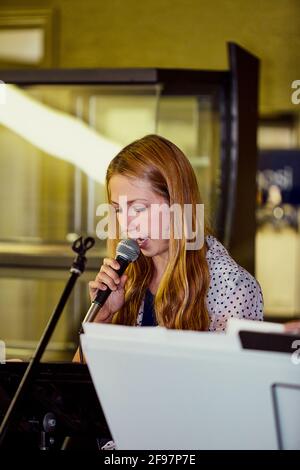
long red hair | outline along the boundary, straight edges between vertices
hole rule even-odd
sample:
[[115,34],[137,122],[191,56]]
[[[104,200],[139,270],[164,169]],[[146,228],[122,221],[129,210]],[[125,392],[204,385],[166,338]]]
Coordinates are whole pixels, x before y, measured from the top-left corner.
[[[186,250],[187,241],[184,235],[181,239],[174,238],[174,233],[171,229],[169,244],[169,257],[167,266],[155,297],[154,306],[157,321],[159,325],[175,329],[200,330],[207,330],[209,325],[209,317],[206,304],[206,296],[210,281],[208,264],[206,258],[206,242],[199,250]],[[192,204],[193,227],[196,223],[196,205],[202,203],[195,174],[191,165],[184,153],[173,143],[158,135],[148,135],[124,147],[111,162],[107,170],[106,183],[108,198],[110,203],[109,183],[112,176],[118,174],[125,176],[143,179],[150,183],[153,191],[164,197],[170,205],[179,204],[183,210],[185,204]],[[139,309],[153,273],[153,264],[151,258],[147,258],[141,253],[137,261],[131,264],[127,270],[128,278],[125,289],[125,302],[122,308],[115,314],[113,322],[126,325],[136,325]],[[110,255],[114,256],[118,240],[109,240],[108,246]],[[204,229],[204,236],[209,232],[205,225]]]

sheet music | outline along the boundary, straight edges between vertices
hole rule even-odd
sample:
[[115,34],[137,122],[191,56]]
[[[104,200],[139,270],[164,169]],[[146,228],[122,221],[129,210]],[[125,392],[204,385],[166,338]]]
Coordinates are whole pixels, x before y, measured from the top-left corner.
[[[83,349],[96,390],[118,449],[278,449],[278,444],[271,395],[271,386],[276,382],[300,383],[299,369],[292,362],[289,355],[275,352],[241,350],[234,336],[225,334],[167,330],[163,328],[139,328],[102,324],[86,325],[82,341]],[[296,409],[295,416],[300,415],[300,410]]]

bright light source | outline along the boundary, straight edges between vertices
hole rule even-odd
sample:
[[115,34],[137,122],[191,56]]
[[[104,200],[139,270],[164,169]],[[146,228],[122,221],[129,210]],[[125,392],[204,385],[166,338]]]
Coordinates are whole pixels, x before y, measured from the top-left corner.
[[83,170],[89,177],[102,184],[105,182],[106,169],[114,156],[121,150],[121,146],[100,135],[93,129],[80,120],[61,111],[55,110],[29,96],[20,89],[13,85],[6,85],[6,103],[0,107],[0,123],[25,139],[44,152],[55,157],[71,163]]

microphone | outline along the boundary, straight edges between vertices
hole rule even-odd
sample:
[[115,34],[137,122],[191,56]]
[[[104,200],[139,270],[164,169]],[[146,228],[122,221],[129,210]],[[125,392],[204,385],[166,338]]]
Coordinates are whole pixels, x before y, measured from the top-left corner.
[[[130,263],[136,261],[140,253],[140,249],[138,244],[135,240],[129,239],[125,239],[127,240],[122,240],[118,243],[116,251],[116,261],[119,263],[120,267],[116,272],[121,276],[124,272]],[[92,322],[101,308],[104,304],[112,291],[107,285],[107,289],[105,291],[99,290],[98,291],[82,323]],[[82,326],[80,332],[82,332]]]

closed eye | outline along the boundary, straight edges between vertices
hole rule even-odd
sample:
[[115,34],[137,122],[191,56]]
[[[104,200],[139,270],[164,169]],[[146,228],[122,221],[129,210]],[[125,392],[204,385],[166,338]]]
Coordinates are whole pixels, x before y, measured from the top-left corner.
[[[130,216],[130,211],[134,211],[135,213],[139,213],[144,212],[147,208],[144,206],[131,206],[128,210]],[[122,208],[120,207],[114,207],[115,212],[118,214],[118,213],[122,213]]]
[[133,210],[138,213],[142,212],[146,210],[146,207],[142,206],[143,207],[132,207]]

